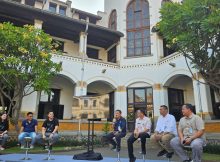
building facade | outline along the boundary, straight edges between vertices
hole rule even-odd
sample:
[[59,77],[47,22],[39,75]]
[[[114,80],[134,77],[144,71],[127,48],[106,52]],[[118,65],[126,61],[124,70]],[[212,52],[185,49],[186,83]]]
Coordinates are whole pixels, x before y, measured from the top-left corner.
[[24,98],[22,105],[22,112],[33,111],[39,119],[45,118],[47,111],[51,109],[55,112],[57,117],[64,121],[76,121],[93,117],[112,120],[113,116],[114,110],[119,109],[123,111],[123,116],[127,117],[129,129],[132,130],[134,124],[135,112],[140,109],[145,110],[150,117],[156,119],[159,115],[159,109],[160,105],[168,105],[170,113],[174,115],[177,121],[181,118],[181,106],[185,103],[190,103],[195,106],[195,112],[202,114],[204,118],[207,122],[220,117],[219,101],[210,87],[204,84],[200,84],[198,81],[205,82],[198,73],[196,69],[189,70],[183,55],[168,47],[165,40],[156,33],[151,32],[154,25],[161,20],[159,11],[161,7],[168,0],[105,0],[105,8],[104,12],[99,12],[95,15],[71,7],[71,1],[64,2],[56,0],[2,0],[0,3],[0,22],[11,22],[18,26],[22,26],[26,24],[31,24],[51,35],[53,39],[60,42],[63,55],[52,55],[55,62],[62,62],[63,68],[62,72],[51,80],[51,89],[52,93],[49,95],[42,92],[36,92]]

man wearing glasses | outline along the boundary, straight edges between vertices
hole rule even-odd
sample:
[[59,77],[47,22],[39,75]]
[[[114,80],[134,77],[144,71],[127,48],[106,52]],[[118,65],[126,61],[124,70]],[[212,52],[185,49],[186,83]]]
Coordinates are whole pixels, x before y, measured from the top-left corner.
[[26,119],[22,121],[22,123],[19,136],[18,135],[18,140],[21,145],[21,148],[24,148],[25,140],[24,142],[25,137],[31,137],[32,141],[31,140],[30,148],[34,148],[34,144],[36,140],[35,139],[37,131],[37,127],[38,123],[36,119],[33,119],[33,114],[32,112],[28,112],[27,115]]

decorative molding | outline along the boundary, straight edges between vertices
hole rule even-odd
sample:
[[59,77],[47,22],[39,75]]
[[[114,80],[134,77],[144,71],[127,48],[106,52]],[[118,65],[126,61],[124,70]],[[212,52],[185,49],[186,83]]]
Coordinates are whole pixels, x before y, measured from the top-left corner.
[[[129,65],[125,65],[121,66],[118,64],[107,62],[105,62],[98,60],[87,58],[84,61],[84,63],[89,64],[105,67],[116,69],[123,69],[136,68],[149,67],[153,67],[162,65],[167,63],[167,64],[172,61],[179,57],[183,56],[182,55],[181,53],[175,53],[171,55],[161,59],[159,62],[153,63],[141,64]],[[62,55],[53,54],[53,57],[56,58],[63,60],[70,60],[70,61],[82,63],[83,62],[82,58],[76,56]],[[144,56],[147,57],[152,57],[152,55],[148,55],[150,56]],[[140,58],[142,57],[138,57],[136,58]],[[124,48],[126,48],[125,46]]]
[[78,81],[76,84],[77,87],[81,87],[86,88],[87,87],[87,83],[83,81]]
[[[99,66],[112,68],[114,69],[118,69],[119,67],[119,65],[113,63],[105,62],[93,59],[86,58],[84,61],[84,63],[95,65]],[[53,54],[53,57],[56,58],[63,60],[67,60],[75,62],[82,63],[83,61],[83,59],[79,57],[74,56],[73,58],[73,56],[61,55]]]
[[118,86],[116,90],[116,92],[126,92],[127,90],[128,89],[124,86]]
[[154,84],[153,87],[154,90],[162,90],[162,85],[158,83],[159,84]]

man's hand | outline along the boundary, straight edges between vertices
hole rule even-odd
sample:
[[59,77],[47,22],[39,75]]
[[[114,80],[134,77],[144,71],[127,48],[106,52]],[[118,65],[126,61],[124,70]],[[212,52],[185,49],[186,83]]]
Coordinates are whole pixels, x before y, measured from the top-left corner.
[[187,138],[183,141],[184,143],[182,144],[186,145],[189,145],[192,141],[192,139],[191,138]]
[[4,134],[2,133],[1,132],[0,137],[3,137]]
[[52,138],[54,134],[52,132],[49,137],[50,138]]
[[138,131],[134,131],[134,137],[137,138],[139,137],[139,132]]
[[155,136],[154,136],[156,141],[160,141],[162,137],[162,134],[155,134]]
[[46,138],[45,134],[43,134],[42,137],[44,140]]

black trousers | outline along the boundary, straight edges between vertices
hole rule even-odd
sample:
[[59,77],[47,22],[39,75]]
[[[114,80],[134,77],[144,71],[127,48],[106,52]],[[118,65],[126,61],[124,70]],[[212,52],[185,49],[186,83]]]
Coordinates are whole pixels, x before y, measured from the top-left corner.
[[[122,133],[117,133],[115,136],[114,132],[110,132],[112,133],[107,134],[105,137],[109,143],[113,145],[113,146],[117,146],[117,148],[120,148],[121,146],[121,138],[125,137],[126,135],[126,133],[120,132]],[[112,139],[115,137],[116,138],[116,142]]]
[[141,145],[142,153],[145,154],[146,154],[146,138],[150,138],[150,135],[148,133],[144,132],[145,133],[140,133],[137,139],[136,137],[135,139],[134,134],[134,133],[128,138],[127,142],[128,150],[129,158],[132,159],[134,158],[133,149],[133,144],[139,137],[141,140]]

